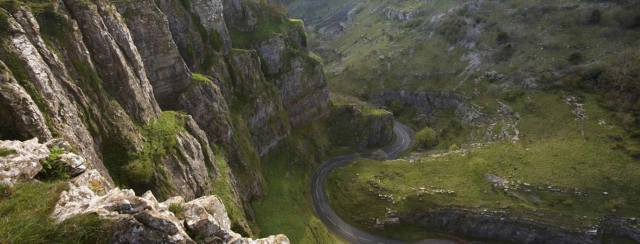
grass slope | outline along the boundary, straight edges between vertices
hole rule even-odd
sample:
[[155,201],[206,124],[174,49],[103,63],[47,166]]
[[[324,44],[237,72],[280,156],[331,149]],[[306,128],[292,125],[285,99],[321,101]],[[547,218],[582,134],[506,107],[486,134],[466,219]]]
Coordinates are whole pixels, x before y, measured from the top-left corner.
[[67,183],[58,181],[48,183],[34,182],[21,184],[11,188],[0,185],[0,243],[109,243],[110,233],[110,223],[100,219],[96,216],[86,215],[74,217],[58,224],[49,218],[61,192],[66,189]]
[[[457,206],[477,209],[500,210],[507,209],[508,215],[536,219],[569,227],[582,227],[597,224],[596,218],[610,215],[630,217],[637,217],[640,212],[640,181],[640,163],[621,150],[616,149],[615,135],[622,132],[621,127],[607,122],[613,121],[607,111],[596,105],[596,96],[586,94],[583,98],[587,119],[578,121],[563,99],[563,94],[536,93],[528,95],[537,109],[531,112],[524,108],[524,103],[517,101],[510,104],[515,111],[520,111],[520,140],[515,143],[507,142],[495,142],[452,152],[436,154],[432,152],[415,153],[410,156],[411,160],[401,160],[382,162],[371,160],[360,160],[349,166],[335,170],[329,178],[328,191],[334,209],[345,220],[363,228],[372,228],[372,219],[383,218],[390,209],[402,216],[418,211],[427,211],[443,206]],[[484,174],[497,175],[509,181],[511,189],[507,191],[494,189]],[[420,229],[413,228],[415,234],[423,233]],[[451,191],[456,193],[439,193],[438,190]],[[394,197],[382,199],[379,194]],[[393,231],[386,231],[386,235],[393,235]]]

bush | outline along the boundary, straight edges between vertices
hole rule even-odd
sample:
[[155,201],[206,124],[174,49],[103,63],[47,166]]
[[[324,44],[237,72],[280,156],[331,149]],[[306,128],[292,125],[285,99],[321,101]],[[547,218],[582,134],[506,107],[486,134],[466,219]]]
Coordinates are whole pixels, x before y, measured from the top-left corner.
[[464,20],[460,18],[452,18],[444,21],[441,26],[437,28],[437,33],[443,36],[448,42],[453,43],[457,43],[460,39],[466,35],[466,31],[464,27],[466,24]]
[[399,115],[402,110],[404,106],[403,102],[399,100],[395,100],[391,102],[389,106],[389,110],[395,115]]
[[592,11],[588,19],[588,23],[591,24],[596,24],[600,23],[602,15],[602,13],[597,9],[596,9]]
[[509,41],[509,37],[507,33],[504,31],[499,31],[497,34],[495,39],[497,44],[500,45],[502,45],[508,42]]
[[511,43],[507,43],[500,46],[500,49],[493,53],[493,58],[495,62],[500,62],[509,60],[513,55],[514,51],[514,49]]
[[168,210],[173,213],[179,219],[185,218],[184,217],[184,209],[182,205],[177,203],[172,203],[168,206]]
[[35,178],[46,181],[65,180],[70,178],[70,174],[67,167],[64,163],[59,160],[60,156],[66,152],[65,150],[57,147],[50,148],[50,155],[41,163],[42,169]]
[[438,144],[436,139],[435,132],[432,128],[428,127],[426,127],[421,130],[417,132],[414,138],[416,145],[417,146],[425,149],[429,149]]
[[584,61],[584,57],[582,53],[576,51],[572,53],[571,53],[567,59],[572,65],[576,65],[580,64]]

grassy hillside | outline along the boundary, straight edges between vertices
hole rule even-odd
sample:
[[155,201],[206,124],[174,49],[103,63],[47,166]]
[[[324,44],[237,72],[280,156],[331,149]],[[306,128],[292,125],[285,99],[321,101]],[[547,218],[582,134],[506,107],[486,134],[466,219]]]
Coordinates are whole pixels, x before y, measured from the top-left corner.
[[[583,228],[597,224],[596,218],[607,216],[637,217],[640,212],[640,199],[637,193],[640,188],[640,165],[637,160],[617,149],[611,135],[622,132],[620,127],[606,123],[611,120],[608,112],[591,102],[595,96],[584,96],[586,120],[576,119],[569,105],[561,103],[561,94],[539,94],[531,95],[539,109],[534,113],[522,113],[520,126],[521,138],[516,143],[498,142],[463,146],[463,150],[447,151],[425,151],[413,153],[403,160],[382,162],[371,160],[359,160],[354,164],[335,170],[330,177],[328,187],[331,203],[343,219],[365,229],[371,229],[376,218],[384,219],[389,211],[397,212],[399,216],[407,216],[415,212],[428,211],[444,206],[455,206],[479,210],[506,211],[508,216],[524,217],[557,224],[561,226]],[[495,188],[487,177],[487,173],[508,180],[508,189]],[[386,234],[393,235],[394,229]]]

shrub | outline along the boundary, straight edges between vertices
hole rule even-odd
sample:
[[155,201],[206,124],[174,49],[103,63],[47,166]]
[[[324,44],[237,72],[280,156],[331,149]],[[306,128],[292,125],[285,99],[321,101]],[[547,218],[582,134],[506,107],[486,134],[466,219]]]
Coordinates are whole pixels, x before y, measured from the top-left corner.
[[172,203],[168,206],[168,210],[173,213],[174,213],[175,216],[180,219],[184,218],[184,209],[182,205],[177,203]]
[[443,36],[448,42],[453,43],[457,43],[460,39],[466,35],[466,31],[464,27],[466,22],[460,18],[452,18],[444,21],[441,26],[437,28],[437,33]]
[[596,9],[592,11],[588,19],[588,23],[591,24],[596,24],[600,23],[602,15],[602,13],[597,9]]
[[402,110],[404,106],[403,102],[399,100],[395,100],[390,103],[389,108],[394,115],[399,115]]
[[567,59],[572,65],[577,65],[583,62],[584,61],[584,57],[582,53],[576,51],[572,53],[571,53]]
[[437,143],[435,132],[432,128],[428,127],[423,128],[423,129],[416,133],[414,139],[417,146],[425,149],[429,149],[436,145]]
[[493,58],[495,62],[500,62],[509,60],[513,55],[514,51],[514,49],[511,43],[509,43],[501,45],[500,49],[495,52],[494,51]]
[[449,148],[449,151],[453,151],[460,150],[460,148],[457,144],[453,143],[455,144],[451,144]]
[[59,160],[62,154],[66,153],[66,150],[56,147],[50,148],[50,154],[45,160],[41,162],[42,170],[37,174],[37,179],[46,181],[65,180],[70,178],[70,174],[67,167],[64,163]]
[[495,39],[497,44],[500,45],[502,45],[508,42],[509,41],[509,37],[507,33],[504,31],[499,31],[497,34]]

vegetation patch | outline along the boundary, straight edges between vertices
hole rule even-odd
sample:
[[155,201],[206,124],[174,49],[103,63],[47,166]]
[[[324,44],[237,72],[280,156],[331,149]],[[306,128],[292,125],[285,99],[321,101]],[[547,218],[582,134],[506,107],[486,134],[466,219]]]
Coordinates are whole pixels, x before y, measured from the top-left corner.
[[47,181],[66,180],[70,178],[70,173],[68,167],[64,162],[60,161],[60,156],[66,152],[63,148],[54,147],[50,149],[50,154],[45,160],[41,162],[42,169],[36,177],[37,179]]
[[284,142],[278,152],[264,161],[262,168],[265,178],[265,187],[264,196],[251,201],[251,206],[256,216],[258,233],[260,237],[277,234],[285,234],[292,243],[346,243],[333,235],[315,215],[310,201],[309,184],[315,166],[321,163],[320,158],[327,158],[323,153],[328,147],[329,143],[324,132],[323,122],[315,122],[298,129]]
[[[171,111],[164,111],[159,118],[140,128],[140,132],[144,138],[141,146],[134,145],[132,140],[124,135],[112,137],[106,140],[102,146],[103,156],[103,160],[111,176],[116,184],[122,187],[137,189],[142,186],[149,184],[154,175],[163,173],[161,168],[155,166],[155,162],[159,162],[170,152],[175,154],[176,138],[180,132],[184,130],[184,122],[182,113]],[[139,151],[134,151],[136,148],[143,148]],[[160,194],[156,195],[160,198],[165,197]]]
[[1,148],[0,149],[0,157],[4,157],[12,155],[16,153],[16,151],[11,149]]

